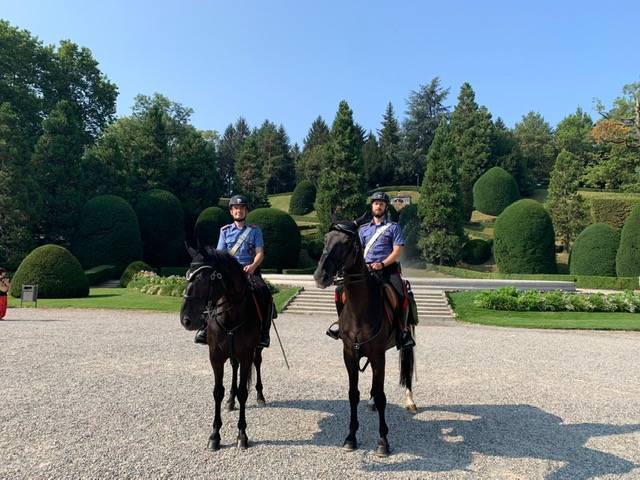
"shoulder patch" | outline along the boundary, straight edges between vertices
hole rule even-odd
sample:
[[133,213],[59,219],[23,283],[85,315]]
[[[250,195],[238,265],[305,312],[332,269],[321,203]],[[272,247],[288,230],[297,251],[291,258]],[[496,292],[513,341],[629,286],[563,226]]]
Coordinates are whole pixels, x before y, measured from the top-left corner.
[[228,224],[223,226],[222,226],[220,230],[222,230],[226,229],[232,225],[233,224]]

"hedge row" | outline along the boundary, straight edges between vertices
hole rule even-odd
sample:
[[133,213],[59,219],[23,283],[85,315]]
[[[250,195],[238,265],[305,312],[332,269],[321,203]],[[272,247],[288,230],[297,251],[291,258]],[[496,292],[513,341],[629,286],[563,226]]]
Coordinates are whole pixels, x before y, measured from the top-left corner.
[[616,228],[622,228],[626,220],[634,206],[640,204],[640,199],[618,198],[589,198],[591,209],[592,223],[604,223]]
[[91,268],[85,271],[85,274],[88,280],[90,286],[98,285],[104,282],[113,278],[117,274],[117,270],[115,266],[111,265],[102,265]]
[[621,312],[634,313],[640,311],[640,293],[635,293],[628,291],[609,295],[597,294],[582,294],[557,291],[541,292],[532,290],[520,291],[513,287],[506,287],[494,291],[480,292],[474,299],[474,304],[481,308],[509,311],[553,311],[560,312],[565,311],[588,312]]

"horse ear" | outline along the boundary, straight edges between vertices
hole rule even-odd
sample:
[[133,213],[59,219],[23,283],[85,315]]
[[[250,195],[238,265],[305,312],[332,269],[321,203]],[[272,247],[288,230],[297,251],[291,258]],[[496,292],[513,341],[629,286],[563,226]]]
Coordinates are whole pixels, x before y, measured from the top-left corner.
[[185,247],[191,258],[193,259],[196,257],[197,253],[197,251],[190,246],[189,246],[187,242],[185,240]]
[[354,221],[355,225],[358,227],[366,223],[367,223],[368,212],[365,211],[365,213],[356,219]]

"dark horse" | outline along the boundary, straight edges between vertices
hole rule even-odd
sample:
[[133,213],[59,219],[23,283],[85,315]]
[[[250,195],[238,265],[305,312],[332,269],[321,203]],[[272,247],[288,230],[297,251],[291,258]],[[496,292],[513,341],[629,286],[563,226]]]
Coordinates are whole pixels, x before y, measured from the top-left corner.
[[[314,278],[318,287],[325,288],[331,285],[338,272],[343,271],[344,284],[347,300],[339,319],[340,332],[343,343],[343,356],[349,379],[349,396],[351,416],[348,435],[344,443],[345,450],[353,450],[357,448],[356,434],[358,427],[357,409],[360,398],[358,387],[359,372],[365,370],[360,368],[360,359],[366,357],[372,368],[373,378],[371,396],[379,415],[379,431],[380,437],[375,453],[380,456],[387,456],[390,450],[387,438],[388,428],[385,419],[386,396],[384,392],[385,366],[385,351],[395,345],[395,335],[393,323],[386,319],[384,299],[380,284],[369,271],[364,259],[363,250],[358,233],[358,227],[364,219],[359,219],[352,222],[334,222],[324,240],[324,250],[314,274]],[[406,387],[407,396],[404,405],[408,410],[417,411],[411,395],[414,355],[413,348],[400,351],[400,384]]]
[[[234,405],[234,395],[238,395],[239,411],[237,447],[248,448],[249,442],[246,433],[245,410],[251,373],[252,361],[262,358],[256,352],[256,346],[259,340],[260,320],[254,296],[250,288],[249,282],[241,266],[229,253],[221,251],[199,252],[189,248],[192,260],[187,276],[188,282],[180,315],[181,324],[188,330],[195,330],[202,326],[206,315],[208,316],[207,341],[209,348],[209,355],[214,374],[215,382],[213,393],[215,404],[215,414],[212,433],[209,438],[208,449],[215,451],[220,448],[221,406],[224,396],[223,377],[225,360],[230,359],[234,370],[234,377],[231,394],[227,407]],[[261,383],[258,390],[258,403],[264,403]],[[235,370],[239,367],[240,375],[236,390]],[[256,366],[258,374],[260,370],[258,362]]]

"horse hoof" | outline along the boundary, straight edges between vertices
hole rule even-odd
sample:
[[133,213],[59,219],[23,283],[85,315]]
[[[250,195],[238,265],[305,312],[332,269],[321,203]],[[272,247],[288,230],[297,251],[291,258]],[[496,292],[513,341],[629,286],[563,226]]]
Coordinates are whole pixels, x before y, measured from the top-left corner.
[[209,439],[207,447],[210,451],[218,451],[220,448],[220,439],[216,438],[214,439]]
[[409,404],[411,405],[406,405],[405,408],[408,411],[412,413],[416,413],[417,412],[417,408],[415,404]]
[[345,451],[355,451],[357,448],[357,441],[355,440],[351,440],[347,439],[344,443],[343,448]]
[[237,448],[244,450],[248,448],[249,447],[249,443],[247,438],[246,437],[244,438],[238,438],[237,443]]
[[384,444],[379,444],[376,449],[375,451],[375,455],[379,457],[385,457],[389,456],[390,452],[389,446]]
[[257,406],[261,407],[266,405],[266,401],[263,399],[257,399]]
[[227,402],[225,405],[225,411],[230,412],[230,411],[234,411],[236,409],[235,407],[235,403],[233,402]]
[[376,412],[377,410],[376,406],[374,405],[376,404],[368,404],[367,406],[368,410],[372,412]]

